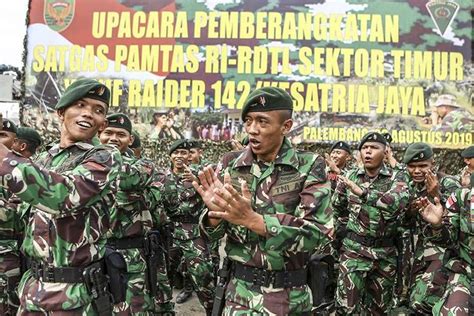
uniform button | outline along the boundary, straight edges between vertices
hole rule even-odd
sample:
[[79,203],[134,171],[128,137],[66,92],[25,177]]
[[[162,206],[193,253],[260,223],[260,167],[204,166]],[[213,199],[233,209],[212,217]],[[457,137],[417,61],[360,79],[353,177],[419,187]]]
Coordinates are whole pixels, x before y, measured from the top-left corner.
[[19,163],[15,160],[11,160],[9,164],[14,167],[15,166]]
[[275,233],[277,232],[277,228],[276,227],[272,227],[271,230],[274,234]]
[[8,181],[12,179],[12,176],[9,174],[5,175],[4,178]]
[[274,247],[273,245],[269,247],[271,249],[269,250],[274,250],[275,249],[275,245]]

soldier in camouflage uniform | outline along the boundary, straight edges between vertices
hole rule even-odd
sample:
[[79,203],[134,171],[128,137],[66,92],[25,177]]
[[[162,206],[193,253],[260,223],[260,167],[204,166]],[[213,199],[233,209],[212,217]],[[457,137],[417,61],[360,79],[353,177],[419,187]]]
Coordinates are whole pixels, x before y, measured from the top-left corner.
[[253,91],[245,102],[242,114],[246,131],[249,135],[249,145],[244,150],[227,153],[219,164],[215,173],[211,167],[207,167],[199,175],[201,185],[193,183],[203,198],[208,208],[200,220],[201,228],[211,240],[223,238],[226,260],[230,261],[230,277],[225,286],[225,305],[222,312],[226,315],[311,315],[312,297],[308,284],[306,269],[310,255],[317,249],[321,249],[329,243],[333,225],[332,214],[329,207],[330,187],[326,174],[324,158],[313,153],[295,150],[286,136],[293,125],[292,117],[293,101],[286,91],[278,88],[267,87]]
[[456,97],[448,94],[444,94],[439,96],[435,104],[437,116],[441,119],[441,122],[433,127],[433,130],[437,131],[452,132],[472,132],[474,129],[474,115],[467,110],[463,108],[456,102]]
[[474,307],[473,279],[474,259],[474,188],[472,184],[474,183],[474,175],[471,175],[470,181],[471,185],[471,189],[465,188],[459,189],[448,198],[447,202],[443,206],[437,198],[434,205],[427,199],[424,200],[425,205],[421,210],[421,214],[426,222],[430,224],[425,227],[423,232],[426,238],[432,242],[451,249],[456,250],[456,255],[450,258],[445,267],[448,272],[448,284],[445,292],[441,300],[437,301],[432,311],[433,315],[460,316],[466,316],[471,315]]
[[171,145],[170,152],[172,167],[164,184],[163,195],[163,206],[173,227],[172,241],[174,248],[179,249],[180,255],[170,259],[172,263],[171,271],[175,270],[179,267],[181,271],[185,271],[189,277],[200,301],[207,313],[210,313],[213,304],[215,287],[212,264],[207,244],[204,239],[200,236],[198,224],[198,220],[204,207],[203,201],[192,185],[192,181],[196,179],[191,170],[187,165],[189,154],[189,143],[185,140],[177,140]]
[[[0,315],[15,315],[19,305],[18,297],[15,292],[20,278],[20,257],[18,241],[20,237],[23,228],[19,219],[19,215],[15,205],[8,202],[12,194],[2,187],[0,189],[0,252]],[[3,118],[3,126],[0,132],[0,142],[8,149],[12,149],[16,139],[17,127],[12,121]]]
[[466,165],[461,171],[459,177],[462,186],[465,187],[469,187],[470,185],[470,177],[474,172],[474,145],[467,148],[462,151],[461,155],[464,160],[464,162]]
[[[42,153],[34,163],[8,150],[4,145],[0,145],[0,159],[2,163],[0,167],[1,185],[10,192],[17,195],[24,203],[21,209],[25,217],[29,219],[21,251],[29,258],[30,268],[23,276],[19,286],[20,305],[19,315],[91,315],[110,312],[111,303],[103,281],[106,280],[103,270],[103,258],[105,253],[106,233],[110,227],[108,212],[113,203],[114,185],[120,169],[121,161],[120,153],[115,149],[108,146],[94,147],[89,143],[98,130],[106,127],[106,116],[110,93],[107,87],[94,80],[82,79],[74,82],[66,90],[56,107],[62,126],[60,141],[48,151]],[[94,271],[92,284],[97,291],[90,292],[84,281],[91,280],[92,274],[83,271]]]
[[[119,251],[125,259],[127,265],[125,274],[127,285],[126,301],[115,306],[114,313],[118,315],[155,315],[174,314],[173,309],[171,288],[168,281],[163,249],[162,247],[154,250],[160,258],[151,263],[149,244],[145,243],[151,239],[151,231],[165,222],[166,216],[160,206],[161,200],[161,187],[164,180],[164,174],[159,172],[151,161],[136,158],[128,147],[135,141],[132,132],[132,123],[126,115],[118,113],[107,116],[108,124],[107,128],[100,133],[99,138],[102,144],[107,144],[115,147],[121,152],[123,160],[122,168],[118,180],[118,190],[116,196],[116,203],[112,212],[111,237],[108,241],[108,246]],[[151,274],[154,274],[154,280],[150,279]],[[157,287],[164,288],[161,292]]]
[[[460,187],[459,182],[453,177],[434,172],[435,163],[433,159],[433,152],[430,146],[424,143],[413,143],[406,149],[403,161],[406,165],[406,169],[409,176],[410,202],[404,215],[405,215],[409,230],[416,242],[414,250],[413,265],[411,271],[409,287],[411,288],[410,299],[410,306],[415,313],[430,313],[434,304],[442,297],[446,280],[441,270],[446,249],[438,245],[432,244],[429,240],[425,239],[421,231],[425,223],[419,215],[420,202],[423,198],[427,198],[434,203],[434,198],[439,198],[444,204],[453,192]],[[410,265],[405,263],[405,267]]]
[[42,141],[41,137],[35,129],[27,127],[19,127],[18,129],[16,138],[12,146],[11,150],[15,151],[20,154],[25,158],[29,158],[35,155],[37,148],[41,145]]
[[403,172],[395,172],[384,164],[386,140],[380,133],[370,132],[363,137],[359,146],[364,167],[351,170],[346,176],[339,176],[340,181],[332,198],[332,204],[336,212],[349,208],[349,219],[347,225],[347,235],[343,242],[340,258],[338,281],[336,295],[339,314],[358,314],[381,315],[388,311],[391,303],[393,287],[395,283],[397,250],[395,246],[395,241],[400,214],[407,204],[409,195]]
[[129,147],[133,152],[135,157],[140,159],[142,156],[142,146],[139,134],[136,131],[132,130],[132,134],[134,138],[133,142],[132,143]]

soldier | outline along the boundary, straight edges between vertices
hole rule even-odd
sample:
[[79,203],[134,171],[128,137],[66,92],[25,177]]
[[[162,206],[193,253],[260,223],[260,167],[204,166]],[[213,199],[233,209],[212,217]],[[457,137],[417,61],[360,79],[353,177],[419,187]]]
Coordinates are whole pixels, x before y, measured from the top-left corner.
[[400,213],[407,204],[409,195],[407,186],[402,172],[396,172],[386,166],[383,161],[386,153],[386,140],[381,134],[374,132],[369,132],[361,140],[359,147],[364,167],[351,170],[346,176],[339,176],[339,182],[332,199],[333,210],[340,212],[347,208],[349,209],[349,217],[347,225],[347,234],[343,242],[340,258],[339,271],[336,295],[337,303],[339,307],[338,312],[342,314],[353,314],[366,313],[376,315],[384,314],[389,310],[396,273],[397,248],[395,246],[395,241]]
[[325,161],[328,166],[327,170],[328,174],[328,177],[331,182],[331,188],[333,192],[336,187],[337,183],[337,175],[342,174],[349,168],[349,163],[351,159],[351,150],[350,145],[342,141],[338,141],[331,146],[330,153],[325,155]]
[[[114,311],[117,315],[168,314],[173,314],[174,307],[171,301],[172,295],[169,283],[160,285],[167,285],[165,292],[158,291],[158,268],[165,269],[163,273],[166,277],[166,268],[163,251],[160,243],[151,243],[160,236],[152,229],[165,223],[165,214],[159,206],[161,202],[161,186],[165,176],[158,172],[155,166],[149,161],[135,157],[129,147],[135,141],[132,132],[132,123],[126,115],[119,113],[108,115],[108,126],[98,135],[101,143],[116,147],[122,155],[123,161],[121,172],[118,178],[118,190],[116,196],[116,203],[113,209],[111,231],[112,237],[107,241],[108,246],[119,251],[126,260],[126,278],[127,286],[126,301],[114,307]],[[160,261],[161,266],[157,267]]]
[[129,147],[133,152],[136,158],[140,159],[142,156],[142,146],[139,134],[135,131],[132,131],[132,134],[134,138],[133,142]]
[[25,204],[23,210],[29,214],[29,221],[21,251],[29,258],[30,268],[23,276],[18,290],[21,305],[18,315],[110,315],[111,311],[110,294],[107,290],[107,277],[104,273],[104,261],[106,233],[109,228],[108,210],[113,204],[114,185],[120,169],[121,161],[120,153],[115,149],[108,146],[95,147],[89,143],[98,130],[105,128],[110,92],[106,86],[94,80],[88,79],[80,79],[71,84],[66,90],[56,106],[57,113],[62,126],[60,141],[48,151],[42,153],[34,163],[7,149],[4,145],[0,145],[0,167],[1,185],[12,193],[17,195]]
[[465,187],[469,187],[470,185],[470,178],[471,174],[474,174],[474,145],[467,148],[462,151],[461,155],[464,160],[464,163],[467,165],[461,170],[460,175],[460,181],[462,186]]
[[202,150],[200,142],[196,140],[190,140],[188,141],[189,147],[189,153],[188,164],[191,165],[193,164],[198,165],[203,165],[204,167],[204,164],[202,160]]
[[[163,205],[166,212],[173,227],[173,246],[182,254],[170,257],[172,264],[171,271],[175,271],[178,265],[181,265],[181,270],[185,270],[200,301],[208,314],[211,312],[214,298],[214,280],[212,262],[210,259],[208,247],[206,243],[199,233],[198,220],[203,210],[203,201],[192,185],[192,181],[196,179],[191,170],[187,165],[189,154],[189,143],[185,140],[177,140],[172,144],[169,152],[171,158],[172,168],[165,182],[164,187]],[[184,291],[182,295],[190,294],[190,291]]]
[[411,280],[410,307],[417,313],[423,314],[430,313],[434,304],[442,297],[445,283],[444,275],[441,271],[444,256],[446,252],[445,248],[431,243],[429,239],[424,238],[422,231],[424,226],[424,222],[418,212],[421,200],[426,198],[433,202],[435,198],[440,199],[444,204],[453,192],[460,187],[459,182],[453,177],[434,172],[435,162],[433,158],[433,151],[429,145],[425,143],[412,143],[406,150],[404,155],[403,162],[407,165],[406,169],[408,173],[409,177],[410,202],[405,213],[407,223],[411,232],[412,238],[415,237],[416,242],[414,250],[414,260],[410,278]]
[[27,127],[19,127],[17,133],[16,138],[12,146],[11,150],[15,151],[20,154],[25,158],[29,158],[35,155],[37,148],[41,145],[42,141],[41,137],[35,129]]
[[474,226],[473,222],[474,218],[474,175],[470,176],[471,189],[465,188],[456,190],[449,198],[445,204],[441,204],[437,197],[434,204],[427,199],[423,200],[422,207],[419,209],[424,220],[429,224],[424,229],[424,233],[432,242],[451,249],[456,250],[454,256],[444,265],[448,273],[448,282],[446,290],[441,300],[437,301],[434,306],[432,311],[433,315],[455,315],[466,316],[471,315],[474,308],[474,299],[473,295],[474,285],[473,275],[474,257]]
[[[15,206],[8,203],[9,199],[13,195],[2,187],[0,187],[0,256],[0,315],[15,315],[19,305],[19,299],[16,293],[16,289],[20,279],[20,255],[18,241],[21,236],[22,226]],[[16,139],[17,127],[12,121],[3,118],[3,126],[0,132],[0,142],[8,148],[6,149],[12,149]]]
[[433,130],[437,131],[452,132],[466,132],[471,133],[474,129],[474,118],[472,114],[467,110],[461,107],[456,101],[456,97],[452,95],[448,94],[443,94],[438,97],[435,103],[437,120],[440,123],[433,122]]
[[306,271],[310,254],[328,245],[333,227],[332,214],[329,207],[330,187],[326,174],[324,158],[313,153],[299,151],[293,148],[287,136],[293,124],[292,118],[293,100],[286,91],[273,87],[265,87],[252,92],[245,101],[242,113],[246,131],[249,136],[249,144],[245,149],[225,154],[215,171],[209,166],[199,173],[200,184],[193,183],[209,209],[200,218],[201,229],[211,240],[222,239],[226,256],[223,270],[220,275],[230,274],[229,278],[222,280],[217,290],[215,312],[219,314],[218,308],[222,308],[225,315],[273,314],[280,315],[294,314],[310,315],[313,303]]

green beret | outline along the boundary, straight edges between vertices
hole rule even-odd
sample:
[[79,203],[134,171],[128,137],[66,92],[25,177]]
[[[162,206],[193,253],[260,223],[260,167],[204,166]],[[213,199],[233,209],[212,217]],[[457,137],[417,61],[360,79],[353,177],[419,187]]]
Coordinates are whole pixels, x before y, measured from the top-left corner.
[[108,127],[121,128],[126,130],[130,133],[132,133],[132,124],[130,120],[127,115],[120,113],[115,113],[108,116],[107,117],[108,123]]
[[350,145],[345,142],[341,141],[339,141],[335,143],[331,146],[330,152],[331,152],[335,149],[340,149],[345,151],[349,153],[350,155],[351,151]]
[[2,130],[5,131],[11,132],[16,134],[18,129],[15,123],[12,121],[8,119],[3,119],[3,126]]
[[188,141],[185,139],[178,139],[180,140],[176,140],[170,147],[169,154],[171,155],[175,150],[180,149],[184,149],[188,150],[191,148]]
[[257,89],[250,93],[245,102],[243,106],[242,113],[242,120],[244,120],[247,113],[252,112],[262,112],[278,110],[293,110],[293,101],[291,97],[285,90],[275,87],[262,87],[264,88]]
[[136,131],[132,131],[132,135],[134,136],[134,140],[132,144],[128,147],[133,148],[141,148],[141,142],[139,134]]
[[393,139],[390,133],[384,133],[383,132],[382,137],[383,135],[386,140],[388,144],[391,144],[393,140]]
[[474,145],[471,146],[465,149],[461,152],[461,156],[464,158],[473,158],[474,156]]
[[387,145],[387,141],[384,136],[377,132],[370,132],[366,134],[365,134],[361,140],[361,141],[358,148],[360,150],[365,142],[376,142],[380,143],[384,145]]
[[57,110],[68,107],[78,100],[85,98],[90,98],[98,100],[104,102],[109,105],[110,94],[110,90],[106,86],[99,82],[95,80],[86,78],[77,80],[70,85],[64,92],[57,104],[55,108]]
[[433,150],[428,144],[420,142],[416,143],[410,144],[407,148],[404,155],[403,162],[407,164],[411,162],[425,161],[433,157]]
[[35,144],[37,146],[39,146],[42,142],[41,136],[40,135],[35,129],[27,127],[19,127],[17,131],[17,138],[20,139],[28,141]]
[[193,139],[188,141],[189,145],[189,148],[202,148],[201,143],[201,142],[195,139]]

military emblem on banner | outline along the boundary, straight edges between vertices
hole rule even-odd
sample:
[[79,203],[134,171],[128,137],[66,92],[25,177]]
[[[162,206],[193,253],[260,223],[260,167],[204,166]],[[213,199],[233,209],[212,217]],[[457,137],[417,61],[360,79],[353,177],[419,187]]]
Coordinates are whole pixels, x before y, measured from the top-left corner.
[[44,19],[46,24],[53,30],[57,32],[60,32],[66,29],[70,24],[73,18],[75,9],[75,0],[45,0],[44,15]]
[[454,19],[459,9],[459,5],[456,2],[448,0],[430,0],[426,5],[426,7],[431,16],[434,23],[441,34],[443,36],[450,25]]

